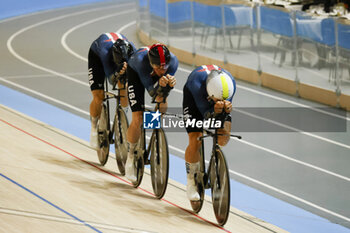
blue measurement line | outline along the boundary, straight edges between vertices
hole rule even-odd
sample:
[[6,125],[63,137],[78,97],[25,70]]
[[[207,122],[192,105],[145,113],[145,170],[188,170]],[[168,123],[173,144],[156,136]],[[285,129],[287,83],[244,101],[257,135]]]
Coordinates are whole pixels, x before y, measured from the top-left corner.
[[89,224],[82,220],[70,213],[64,210],[58,206],[56,205],[44,198],[32,191],[15,181],[1,173],[0,172],[0,176],[1,176],[14,184],[15,184],[21,188],[35,196],[43,201],[57,209],[62,212],[76,220],[88,227],[97,232],[102,233],[102,232]]

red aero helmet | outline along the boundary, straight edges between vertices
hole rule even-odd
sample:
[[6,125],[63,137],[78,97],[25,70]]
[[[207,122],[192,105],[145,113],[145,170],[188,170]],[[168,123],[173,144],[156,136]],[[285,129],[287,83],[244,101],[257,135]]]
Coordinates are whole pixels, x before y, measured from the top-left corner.
[[167,47],[163,44],[157,43],[155,44],[154,44],[149,48],[148,55],[150,63],[153,65],[161,66],[165,68],[168,68],[171,56],[169,51]]

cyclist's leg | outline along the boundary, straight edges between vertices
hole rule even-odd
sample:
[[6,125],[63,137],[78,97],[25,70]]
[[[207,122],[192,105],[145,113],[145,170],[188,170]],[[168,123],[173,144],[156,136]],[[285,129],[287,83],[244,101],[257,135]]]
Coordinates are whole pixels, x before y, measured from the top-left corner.
[[96,129],[98,119],[101,113],[101,108],[104,97],[104,73],[103,66],[98,56],[90,49],[88,57],[88,65],[89,79],[89,83],[93,98],[90,104],[90,112],[91,126],[90,143],[93,148],[97,148],[97,127]]
[[[91,90],[93,98],[90,104],[90,115],[92,123],[95,121],[94,123],[96,124],[99,117],[101,113],[101,110],[104,97],[104,90]],[[94,126],[96,126],[95,124]]]
[[128,67],[127,73],[128,79],[128,94],[129,104],[131,108],[132,112],[132,119],[127,132],[128,150],[128,154],[126,164],[125,166],[126,176],[130,181],[135,182],[136,178],[134,170],[134,165],[133,167],[135,157],[134,152],[141,133],[141,129],[142,121],[143,120],[142,116],[144,109],[144,88],[136,72],[132,68]]
[[129,143],[133,144],[138,142],[141,132],[141,127],[143,118],[142,117],[143,111],[135,111],[137,112],[132,112],[132,120],[129,126],[127,134],[127,139]]
[[128,106],[128,102],[127,89],[127,82],[123,83],[119,80],[118,81],[118,88],[122,90],[120,90],[120,94],[122,97],[120,99],[120,103],[123,108],[124,106],[124,108]]
[[[185,154],[186,167],[187,179],[187,195],[188,199],[192,201],[196,201],[200,200],[200,196],[197,189],[195,182],[195,173],[199,172],[200,166],[200,154],[201,142],[198,137],[202,136],[202,129],[195,126],[191,127],[190,125],[186,125],[186,130],[188,134],[189,139],[189,143],[186,149]],[[184,120],[187,121],[187,120],[191,121],[192,119],[201,120],[202,117],[197,107],[193,97],[190,91],[189,91],[185,85],[184,89],[183,108]]]
[[189,131],[188,134],[189,139],[189,143],[186,149],[185,154],[185,158],[186,162],[191,164],[195,163],[199,163],[200,157],[200,152],[201,144],[202,142],[197,138],[202,136],[202,132],[193,132]]
[[230,134],[231,128],[231,117],[225,121],[224,122],[224,127],[220,129],[218,129],[218,133],[221,134],[226,134],[228,135],[222,135],[218,136],[218,143],[220,146],[224,146],[229,142],[230,138],[230,136],[228,134]]

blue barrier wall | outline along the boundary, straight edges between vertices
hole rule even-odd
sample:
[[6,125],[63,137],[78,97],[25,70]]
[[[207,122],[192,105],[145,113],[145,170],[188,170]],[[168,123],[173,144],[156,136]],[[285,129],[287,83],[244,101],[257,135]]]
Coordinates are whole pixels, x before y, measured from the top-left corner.
[[[295,22],[291,13],[265,6],[260,6],[260,10],[261,30],[288,37],[293,37],[294,34],[293,29],[294,21],[296,24],[296,36],[330,46],[335,46],[335,20],[332,18],[313,18],[303,12],[297,12]],[[257,13],[252,7],[244,5],[224,5],[225,23],[226,27],[245,26],[250,26],[257,29]],[[193,2],[194,12],[194,21],[201,24],[212,27],[222,28],[222,11],[220,6],[215,6],[207,5],[197,2]],[[182,1],[180,2],[168,3],[168,17],[169,23],[179,23],[191,20],[191,1]],[[338,38],[339,46],[343,48],[350,49],[350,25],[339,24],[338,33]],[[166,19],[166,0],[149,0],[150,5],[149,8],[151,14]],[[147,7],[148,0],[139,0],[140,7]]]
[[260,10],[261,29],[277,34],[289,37],[293,37],[293,32],[292,21],[289,13],[288,12],[280,11],[276,9],[269,8],[269,7],[262,6],[261,5]]
[[338,24],[338,45],[343,48],[348,49],[350,50],[350,25],[340,24]]
[[186,2],[177,2],[169,4],[169,10],[168,8],[169,16],[169,22],[172,23],[178,23],[187,21],[191,21],[191,2],[184,1]]
[[329,46],[334,46],[335,44],[335,21],[331,18],[313,18],[309,16],[305,15],[297,15],[296,20],[296,28],[297,36],[314,41],[325,44]]
[[165,6],[166,6],[165,0],[149,0],[149,5],[150,3],[149,9],[150,13],[154,15],[165,19],[166,17],[166,10]]

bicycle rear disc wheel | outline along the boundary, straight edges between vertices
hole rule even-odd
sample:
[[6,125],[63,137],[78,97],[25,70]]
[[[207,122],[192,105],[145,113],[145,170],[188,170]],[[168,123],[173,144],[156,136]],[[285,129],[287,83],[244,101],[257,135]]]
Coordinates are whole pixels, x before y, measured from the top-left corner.
[[105,165],[108,159],[109,153],[109,133],[107,127],[108,122],[107,117],[107,113],[106,106],[102,104],[102,109],[100,117],[97,124],[98,134],[98,147],[97,152],[100,163],[103,167]]
[[156,129],[156,132],[153,134],[154,140],[151,140],[151,162],[150,160],[151,168],[151,177],[154,194],[156,198],[160,199],[164,196],[167,186],[168,181],[169,163],[169,157],[168,146],[166,136],[163,129]]
[[127,130],[129,126],[128,120],[126,115],[123,109],[121,108],[117,108],[117,110],[114,121],[114,131],[115,133],[114,138],[116,159],[118,167],[120,174],[124,176],[125,174],[125,165],[127,157],[128,150],[127,135]]
[[135,182],[132,182],[133,187],[138,187],[141,183],[143,177],[144,171],[144,164],[145,142],[144,131],[145,130],[141,129],[141,134],[135,150],[136,150],[135,158],[134,162],[135,170],[136,175],[135,173],[136,178],[137,178]]
[[201,146],[200,151],[200,172],[197,173],[195,178],[197,189],[198,192],[200,196],[200,200],[198,201],[190,201],[192,209],[195,213],[199,213],[203,205],[205,192],[204,176],[205,172],[204,156],[203,152],[203,148]]
[[[215,216],[219,225],[223,226],[227,221],[229,215],[230,207],[230,183],[229,172],[227,164],[223,153],[221,149],[217,148],[215,152],[217,156],[217,164],[215,160],[215,156],[212,156],[210,163],[211,163],[210,180],[211,187],[212,201]],[[218,173],[216,173],[216,165],[217,169]]]

